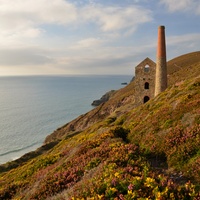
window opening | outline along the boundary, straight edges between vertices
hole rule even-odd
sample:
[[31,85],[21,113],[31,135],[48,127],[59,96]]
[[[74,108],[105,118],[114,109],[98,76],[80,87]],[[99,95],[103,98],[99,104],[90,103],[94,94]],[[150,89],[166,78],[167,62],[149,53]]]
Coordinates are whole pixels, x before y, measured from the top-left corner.
[[145,72],[149,72],[150,68],[151,67],[147,64],[146,66],[145,64],[144,70]]
[[145,82],[144,88],[147,89],[149,89],[149,83],[147,82]]

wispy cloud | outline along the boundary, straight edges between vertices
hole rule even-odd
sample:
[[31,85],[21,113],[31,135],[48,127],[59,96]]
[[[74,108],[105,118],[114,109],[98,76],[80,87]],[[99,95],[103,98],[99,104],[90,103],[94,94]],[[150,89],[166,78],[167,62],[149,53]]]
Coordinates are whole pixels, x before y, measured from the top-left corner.
[[88,38],[84,39],[77,41],[74,45],[70,47],[70,49],[77,50],[92,48],[93,49],[98,47],[102,45],[101,44],[105,43],[104,42],[102,39],[98,38]]
[[109,31],[124,30],[128,29],[131,30],[135,30],[139,24],[141,24],[149,22],[152,20],[152,13],[150,10],[137,6],[131,6],[126,8],[117,6],[113,7],[105,7],[101,5],[96,5],[95,7],[93,6],[87,6],[82,9],[82,13],[83,19],[91,21],[98,24],[101,30],[106,32]]
[[191,52],[195,49],[200,46],[200,34],[198,33],[190,33],[192,34],[187,34],[179,35],[169,36],[167,39],[167,46],[168,52],[170,59],[180,55],[183,54]]
[[176,1],[176,2],[173,0],[160,0],[160,3],[166,6],[169,11],[172,12],[177,12],[175,11],[183,12],[187,11],[189,12],[193,12],[197,14],[200,14],[200,1],[198,0],[186,0]]
[[48,54],[47,50],[43,50],[35,48],[16,48],[18,49],[10,48],[12,49],[6,48],[8,49],[0,49],[0,65],[9,66],[25,66],[32,65],[30,66],[40,65],[48,63],[54,63],[54,59],[46,55]]
[[193,33],[191,34],[187,34],[175,36],[172,36],[168,37],[168,45],[173,46],[175,46],[179,44],[191,43],[195,42],[200,43],[200,33]]

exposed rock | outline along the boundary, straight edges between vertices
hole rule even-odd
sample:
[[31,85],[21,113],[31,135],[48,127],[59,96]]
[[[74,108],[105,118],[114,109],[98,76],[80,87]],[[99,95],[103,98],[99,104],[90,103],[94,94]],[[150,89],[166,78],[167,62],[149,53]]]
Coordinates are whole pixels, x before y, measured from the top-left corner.
[[121,85],[127,85],[129,83],[125,82],[122,82]]
[[98,100],[94,100],[91,105],[93,106],[97,106],[101,104],[102,103],[104,103],[109,100],[111,96],[115,93],[115,90],[112,90],[106,93]]
[[135,80],[135,76],[134,75],[130,82],[134,81]]
[[[133,101],[134,95],[133,97],[134,92],[133,87],[134,89],[134,83],[131,83],[125,87],[113,93],[113,96],[108,101],[101,104],[90,111],[82,115],[81,115],[75,119],[54,131],[53,133],[47,136],[44,143],[46,144],[57,140],[61,140],[71,134],[78,132],[80,132],[91,126],[93,125],[91,124],[97,123],[103,120],[108,117],[111,113],[115,112],[116,115],[118,112],[117,108],[121,108],[119,113],[123,113],[123,106],[125,106],[124,111],[125,112],[130,109],[134,109],[134,99]],[[128,87],[127,89],[125,88]]]

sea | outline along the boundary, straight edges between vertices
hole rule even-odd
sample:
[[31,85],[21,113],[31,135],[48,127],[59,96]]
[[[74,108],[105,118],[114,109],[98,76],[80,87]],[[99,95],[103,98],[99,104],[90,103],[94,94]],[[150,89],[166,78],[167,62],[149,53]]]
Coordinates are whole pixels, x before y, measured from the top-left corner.
[[35,150],[42,145],[47,135],[51,134],[55,130],[79,116],[89,111],[94,108],[91,104],[94,100],[98,99],[107,92],[111,90],[116,90],[125,86],[120,83],[128,82],[129,83],[133,77],[129,75],[81,75],[67,76],[61,75],[63,76],[4,76],[0,77],[0,164],[2,164],[16,159],[28,152]]

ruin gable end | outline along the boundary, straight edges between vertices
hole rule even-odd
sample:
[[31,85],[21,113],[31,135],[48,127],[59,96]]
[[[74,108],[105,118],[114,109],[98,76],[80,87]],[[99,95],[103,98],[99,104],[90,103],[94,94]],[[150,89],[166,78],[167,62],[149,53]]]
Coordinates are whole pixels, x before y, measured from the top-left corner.
[[140,64],[136,66],[135,71],[135,81],[134,79],[135,85],[135,105],[138,106],[146,102],[154,97],[155,85],[155,76],[156,64],[151,59],[147,58],[140,63]]

